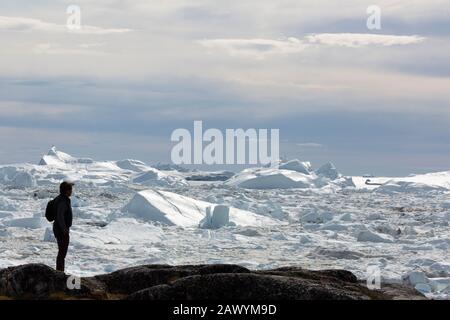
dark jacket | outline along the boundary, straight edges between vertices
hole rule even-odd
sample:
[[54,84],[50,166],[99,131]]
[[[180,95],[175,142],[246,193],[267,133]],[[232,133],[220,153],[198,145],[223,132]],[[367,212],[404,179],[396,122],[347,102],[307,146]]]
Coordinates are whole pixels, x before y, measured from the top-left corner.
[[72,212],[71,202],[70,198],[64,195],[60,194],[59,196],[55,198],[56,212],[56,216],[55,220],[53,224],[53,230],[55,234],[61,234],[65,231],[69,231],[69,229],[72,225],[72,221],[73,217]]

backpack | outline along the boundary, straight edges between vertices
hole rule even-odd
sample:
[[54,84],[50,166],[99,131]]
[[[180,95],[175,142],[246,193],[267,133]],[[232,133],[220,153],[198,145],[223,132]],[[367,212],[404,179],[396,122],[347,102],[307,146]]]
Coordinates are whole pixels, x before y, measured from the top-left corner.
[[51,222],[55,221],[56,217],[56,199],[52,199],[54,200],[49,201],[46,207],[45,216],[48,221]]

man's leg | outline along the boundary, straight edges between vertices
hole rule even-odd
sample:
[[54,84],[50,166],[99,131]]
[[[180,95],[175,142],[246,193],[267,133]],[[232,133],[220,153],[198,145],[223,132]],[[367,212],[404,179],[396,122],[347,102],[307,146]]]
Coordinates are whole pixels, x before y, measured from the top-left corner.
[[58,253],[56,261],[56,270],[64,272],[65,268],[65,258],[67,254],[70,239],[69,234],[63,235],[65,234],[61,234],[56,237],[58,246]]

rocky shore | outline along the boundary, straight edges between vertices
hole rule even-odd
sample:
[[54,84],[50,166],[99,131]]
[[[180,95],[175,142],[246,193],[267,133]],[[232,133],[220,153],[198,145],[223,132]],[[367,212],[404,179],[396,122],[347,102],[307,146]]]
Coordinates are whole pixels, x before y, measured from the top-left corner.
[[295,267],[288,267],[271,270],[255,271],[236,265],[190,265],[180,266],[158,265],[145,265],[123,269],[112,273],[83,278],[74,278],[41,264],[28,264],[0,270],[0,300],[15,299],[41,299],[60,300],[83,299],[108,300],[211,300],[229,299],[238,300],[336,300],[425,299],[425,297],[409,286],[398,284],[382,284],[381,290],[370,290],[350,272],[343,270],[329,270],[313,271]]

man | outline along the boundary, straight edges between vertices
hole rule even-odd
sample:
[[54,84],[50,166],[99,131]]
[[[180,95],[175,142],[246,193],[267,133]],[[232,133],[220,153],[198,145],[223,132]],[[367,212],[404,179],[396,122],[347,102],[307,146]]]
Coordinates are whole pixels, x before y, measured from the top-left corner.
[[58,246],[58,253],[56,261],[56,270],[64,272],[65,268],[65,258],[67,254],[70,238],[70,228],[72,225],[72,212],[70,196],[72,195],[73,185],[72,183],[64,182],[60,184],[60,195],[55,198],[55,202],[56,214],[55,220],[53,224],[53,230]]

